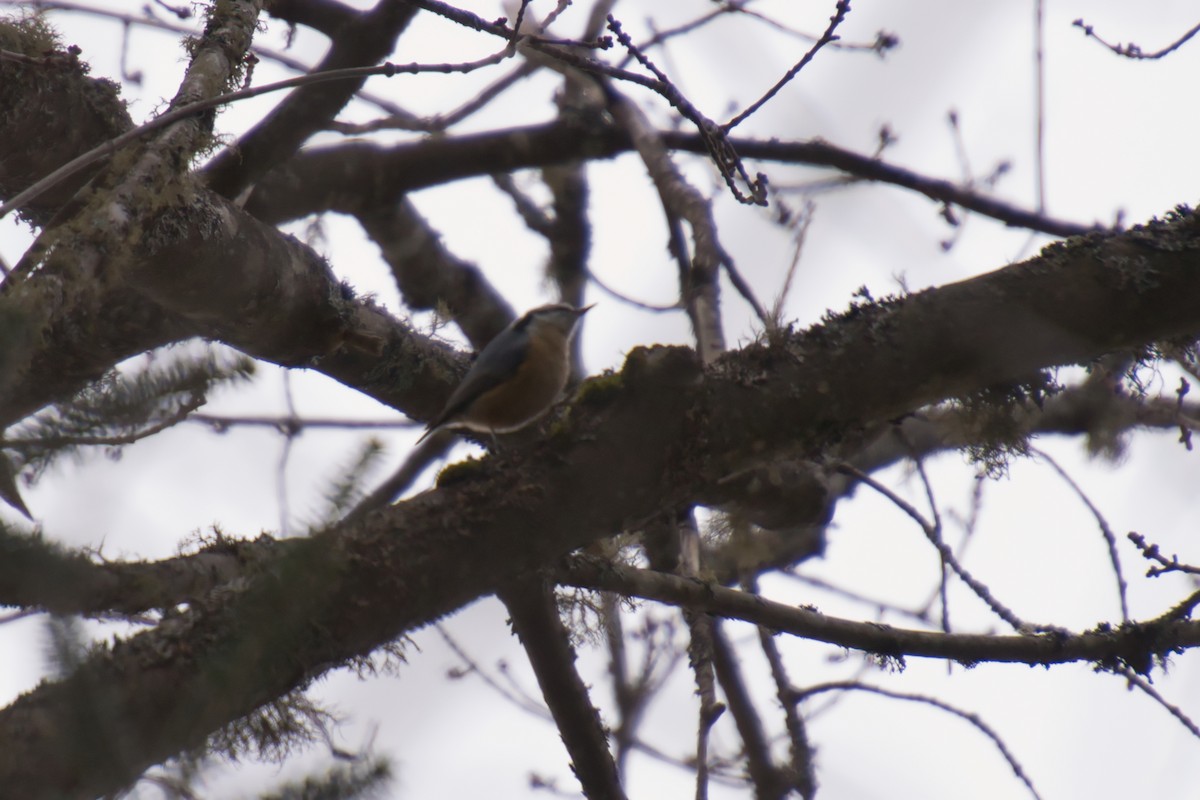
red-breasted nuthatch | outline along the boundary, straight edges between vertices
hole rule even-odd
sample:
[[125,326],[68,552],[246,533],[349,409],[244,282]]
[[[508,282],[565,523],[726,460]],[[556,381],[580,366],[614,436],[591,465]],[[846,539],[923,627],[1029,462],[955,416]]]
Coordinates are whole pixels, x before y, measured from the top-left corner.
[[534,421],[549,409],[565,387],[570,373],[570,344],[580,319],[592,306],[578,308],[564,304],[551,304],[532,309],[495,336],[481,351],[466,375],[450,397],[441,413],[430,423],[418,443],[439,428],[448,427],[464,428],[493,435],[517,430]]

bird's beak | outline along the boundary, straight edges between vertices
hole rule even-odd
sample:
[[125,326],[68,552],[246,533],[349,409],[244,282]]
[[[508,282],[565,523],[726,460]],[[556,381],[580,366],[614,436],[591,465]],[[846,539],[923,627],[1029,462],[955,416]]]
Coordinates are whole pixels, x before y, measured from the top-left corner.
[[596,303],[593,303],[586,306],[577,309],[577,314],[582,315],[594,307],[595,307]]

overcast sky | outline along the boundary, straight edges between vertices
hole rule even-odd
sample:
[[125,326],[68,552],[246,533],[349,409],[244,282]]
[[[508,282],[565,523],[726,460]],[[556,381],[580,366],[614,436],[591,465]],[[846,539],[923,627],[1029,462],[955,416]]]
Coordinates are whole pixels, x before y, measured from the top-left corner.
[[[845,42],[869,42],[883,28],[902,43],[885,57],[827,49],[767,106],[739,129],[739,135],[823,140],[870,154],[885,123],[898,139],[883,158],[936,178],[961,179],[965,165],[946,117],[955,110],[969,171],[978,178],[1009,162],[995,194],[1024,208],[1036,206],[1034,4],[909,0],[857,0],[841,34]],[[1194,2],[1051,1],[1045,11],[1045,197],[1047,214],[1083,223],[1139,222],[1197,198],[1195,75],[1200,74],[1200,39],[1159,62],[1119,59],[1070,24],[1081,16],[1107,38],[1157,50],[1199,22]],[[221,437],[187,425],[126,449],[117,461],[98,455],[60,468],[27,491],[26,500],[48,537],[116,559],[170,556],[189,533],[216,524],[231,535],[302,531],[322,506],[318,497],[364,435],[307,431],[289,449],[275,432],[239,429]],[[989,664],[970,670],[912,659],[903,673],[866,672],[863,679],[898,691],[930,694],[981,716],[1004,740],[1046,800],[1145,798],[1192,800],[1200,783],[1200,742],[1145,696],[1080,664],[1043,669]],[[344,714],[338,743],[350,750],[372,745],[395,760],[394,797],[525,797],[531,771],[575,788],[558,735],[551,723],[513,708],[475,677],[451,681],[446,672],[462,665],[435,630],[415,635],[408,663],[394,676],[363,680],[339,670],[315,686],[314,695]],[[859,285],[878,295],[961,280],[1033,255],[1048,240],[975,216],[953,231],[930,200],[893,187],[857,186],[821,194],[786,309],[801,327],[847,305]],[[1079,628],[1120,617],[1106,550],[1093,515],[1046,462],[1031,458],[984,488],[983,518],[965,563],[1022,617]],[[1001,799],[1029,796],[998,753],[975,727],[928,707],[854,694],[811,720],[823,797],[839,800],[900,797]],[[1144,565],[1122,536],[1136,529],[1186,561],[1200,562],[1197,454],[1186,452],[1169,434],[1138,435],[1118,463],[1088,459],[1080,441],[1039,441],[1081,485],[1120,539],[1134,617],[1156,616],[1188,592],[1182,579],[1143,580]],[[906,607],[923,604],[936,581],[937,558],[917,527],[880,498],[862,490],[839,508],[825,557],[800,571]],[[607,284],[648,303],[672,303],[678,288],[656,197],[637,159],[626,157],[589,169],[595,227],[592,268]],[[488,181],[479,179],[421,192],[411,197],[457,255],[477,263],[519,310],[552,299],[542,278],[545,250]],[[654,56],[701,109],[718,120],[757,97],[800,57],[807,45],[750,19],[698,31]],[[687,176],[716,202],[722,240],[761,298],[775,298],[795,246],[766,211],[735,204],[703,161],[681,157]],[[631,346],[691,342],[685,316],[649,314],[597,293],[582,343],[588,372],[619,366]],[[316,235],[304,224],[288,228],[330,258],[336,272],[401,314],[398,294],[376,250],[352,220],[329,217]],[[142,84],[124,89],[134,121],[144,120],[174,94],[186,64],[176,34],[132,28],[125,73],[142,72]],[[537,691],[497,602],[479,602],[446,622],[449,633],[493,674],[502,659],[527,692]],[[45,675],[43,620],[35,617],[0,625],[0,701],[7,702]],[[421,114],[443,111],[468,98],[492,75],[373,78],[368,88]],[[296,372],[287,380],[296,410],[313,415],[397,421],[401,415],[317,375]],[[395,61],[463,61],[486,54],[495,44],[423,14],[402,39]],[[684,758],[694,746],[696,710],[686,667],[651,710],[644,736],[666,753]],[[121,80],[121,25],[92,15],[56,12],[49,18],[99,75]],[[556,77],[543,73],[462,127],[464,132],[549,120]],[[861,658],[826,646],[781,638],[795,681],[805,684],[860,675]],[[929,464],[953,544],[975,483],[973,467],[954,453]],[[319,745],[302,762],[213,772],[209,797],[244,797],[329,757]],[[265,365],[252,389],[215,396],[206,411],[223,414],[280,413],[289,389],[280,371]],[[630,797],[690,797],[691,775],[647,757],[633,758]],[[781,578],[763,586],[772,596],[856,619],[875,619],[875,609]],[[623,3],[615,11],[639,39],[650,16],[659,30],[708,10],[711,2]],[[1185,654],[1155,686],[1183,711],[1200,716],[1200,672],[1195,654]],[[819,33],[833,2],[756,4],[764,14]],[[957,629],[1002,630],[976,599],[955,586],[951,604]],[[726,330],[731,348],[756,336],[753,313],[725,286]],[[224,111],[218,128],[232,138],[279,99],[273,95]],[[30,242],[27,227],[0,220],[0,255],[12,265]],[[288,54],[311,65],[324,53],[324,39],[302,29]],[[608,704],[602,658],[588,651],[580,661],[599,702]],[[757,164],[779,188],[831,175]],[[898,468],[879,477],[917,504],[925,495],[912,474]],[[388,468],[400,462],[415,430],[381,433],[389,447]],[[272,21],[258,42],[282,50],[287,27]],[[583,20],[583,7],[567,12],[558,33],[574,35]],[[254,81],[264,83],[290,74],[264,59]],[[630,87],[659,123],[670,119],[662,105]],[[718,748],[737,748],[727,719],[714,732]],[[378,111],[359,102],[341,118],[366,122]],[[489,19],[505,13],[493,2],[462,3]],[[746,797],[746,792],[713,785],[713,798]],[[728,627],[738,641],[754,635],[749,626]],[[94,2],[91,7],[131,10],[136,4]],[[797,190],[786,201],[798,209],[806,196]],[[765,679],[763,663],[746,667]]]

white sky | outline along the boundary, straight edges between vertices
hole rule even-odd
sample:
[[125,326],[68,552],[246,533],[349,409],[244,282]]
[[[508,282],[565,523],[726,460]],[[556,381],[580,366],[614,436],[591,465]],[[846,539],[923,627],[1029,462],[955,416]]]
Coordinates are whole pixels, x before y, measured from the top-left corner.
[[[1033,3],[857,0],[841,34],[846,42],[869,42],[882,27],[903,42],[885,58],[826,50],[738,134],[791,139],[817,138],[869,153],[884,122],[899,139],[885,159],[938,178],[962,175],[946,113],[956,108],[972,173],[986,175],[1000,159],[1013,162],[996,194],[1026,207],[1034,203]],[[1046,198],[1050,214],[1082,222],[1140,221],[1196,199],[1198,164],[1193,78],[1200,67],[1200,40],[1157,63],[1120,60],[1070,25],[1081,16],[1107,38],[1157,50],[1198,22],[1193,2],[1050,2],[1046,10]],[[913,659],[902,674],[867,673],[866,680],[899,691],[930,694],[981,716],[999,733],[1045,798],[1195,798],[1200,781],[1200,744],[1153,702],[1081,664],[1050,669],[987,665],[968,671]],[[247,536],[280,529],[280,436],[241,429],[220,437],[188,425],[125,450],[121,458],[63,465],[25,495],[48,536],[71,545],[102,548],[107,558],[166,557],[189,532],[214,524]],[[476,679],[449,681],[444,673],[459,664],[434,631],[424,631],[400,676],[364,681],[340,671],[317,684],[315,695],[344,713],[339,743],[352,750],[369,740],[396,765],[395,797],[526,797],[530,771],[575,787],[555,728],[509,707]],[[895,290],[900,275],[913,290],[986,272],[1032,253],[1046,240],[971,217],[949,253],[938,247],[951,233],[931,202],[898,188],[862,186],[821,196],[788,307],[790,317],[807,326],[865,284],[877,295]],[[1082,628],[1119,615],[1106,550],[1092,516],[1047,465],[1029,460],[985,488],[984,518],[965,563],[1024,618]],[[823,797],[854,800],[900,797],[997,799],[1029,796],[996,751],[975,728],[935,710],[870,695],[851,695],[811,722]],[[1186,561],[1198,562],[1197,458],[1163,434],[1137,437],[1118,466],[1088,460],[1077,441],[1040,441],[1091,495],[1120,539],[1134,616],[1156,616],[1189,590],[1179,578],[1143,579],[1144,566],[1123,535],[1136,529]],[[925,599],[936,577],[936,556],[913,523],[866,489],[839,508],[826,557],[802,570],[873,596],[915,606]],[[634,157],[590,168],[595,231],[592,265],[609,284],[648,302],[673,302],[676,286],[655,194]],[[544,300],[544,249],[484,179],[421,192],[412,198],[456,254],[475,261],[520,309]],[[652,55],[702,109],[718,120],[755,98],[799,57],[806,45],[747,19],[700,32]],[[762,300],[774,299],[791,256],[791,244],[764,212],[732,203],[708,168],[684,158],[687,173],[703,191],[716,195],[721,236]],[[587,370],[615,367],[634,345],[689,342],[683,316],[651,316],[597,294],[583,342]],[[362,436],[308,431],[294,443],[285,476],[290,530],[298,533],[319,508],[319,494]],[[185,65],[176,36],[134,29],[127,66],[146,74],[142,88],[125,87],[134,120],[143,120],[173,94]],[[349,281],[398,310],[398,297],[376,250],[350,220],[330,217],[317,246]],[[455,615],[446,626],[486,669],[504,659],[526,690],[537,692],[499,606],[488,600]],[[34,686],[44,672],[42,622],[35,618],[0,626],[0,652],[27,654],[0,662],[0,703]],[[694,745],[695,702],[686,668],[653,707],[644,736],[665,752],[685,757]],[[434,18],[421,18],[402,39],[395,61],[461,61],[484,55],[494,45]],[[421,113],[444,110],[471,96],[489,75],[373,79],[371,89]],[[388,420],[398,415],[315,374],[290,377],[296,407],[302,413]],[[65,43],[79,43],[94,75],[120,78],[120,26],[92,16],[54,13]],[[554,79],[545,74],[527,82],[463,131],[550,119]],[[795,682],[805,684],[854,676],[861,661],[828,646],[781,638]],[[319,747],[282,769],[250,766],[211,777],[209,797],[245,797],[327,759]],[[689,774],[646,758],[633,758],[628,789],[631,797],[687,797],[693,792]],[[211,413],[279,413],[284,397],[280,371],[265,367],[254,389],[212,398]],[[951,453],[929,465],[944,515],[966,509],[974,477],[962,457]],[[1187,712],[1200,713],[1200,674],[1190,653],[1154,679],[1160,692]],[[626,28],[641,33],[649,15],[660,29],[710,9],[710,2],[618,4]],[[872,620],[875,611],[782,579],[766,584],[773,596],[844,616]],[[833,2],[773,2],[755,8],[817,33],[832,12]],[[957,627],[1002,630],[973,597],[955,587],[951,614]],[[726,325],[731,347],[754,337],[752,314],[726,285]],[[237,106],[220,116],[221,131],[233,136],[279,99],[273,96]],[[25,227],[0,220],[0,253],[11,265],[29,243]],[[588,652],[580,660],[599,702],[609,702],[601,658]],[[302,30],[289,54],[312,64],[322,55],[324,40]],[[899,469],[881,477],[920,506],[924,493],[913,476]],[[817,175],[753,165],[781,186]],[[401,459],[413,435],[389,434],[389,468]],[[737,746],[728,718],[715,729],[717,747]],[[286,28],[274,21],[260,41],[281,49]],[[763,698],[770,695],[762,663],[746,658]],[[266,60],[255,75],[261,84],[286,75]],[[496,4],[462,4],[490,19],[503,13]],[[566,15],[562,36],[578,31],[581,8]],[[343,119],[370,120],[374,109],[357,104]],[[747,796],[714,784],[713,798]],[[731,624],[729,635],[744,642],[752,631]]]

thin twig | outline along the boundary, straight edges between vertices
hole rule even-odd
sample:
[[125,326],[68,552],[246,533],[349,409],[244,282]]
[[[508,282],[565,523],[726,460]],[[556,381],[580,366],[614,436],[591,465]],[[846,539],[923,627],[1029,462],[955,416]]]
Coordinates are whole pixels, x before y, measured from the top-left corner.
[[678,311],[684,307],[678,301],[671,304],[652,304],[644,301],[638,300],[611,287],[596,275],[594,271],[588,271],[588,278],[596,287],[613,298],[642,310],[654,313],[662,313]]
[[1194,737],[1200,739],[1200,728],[1177,706],[1169,702],[1145,679],[1139,675],[1127,665],[1122,665],[1118,673],[1131,684],[1151,698],[1178,720]]
[[548,239],[553,230],[554,220],[526,193],[517,187],[511,173],[496,173],[491,176],[494,184],[502,192],[510,197],[518,214],[530,230]]
[[998,751],[1008,764],[1018,779],[1025,784],[1032,796],[1041,799],[1031,780],[1000,736],[982,719],[975,713],[967,712],[935,698],[923,695],[897,692],[879,687],[855,682],[831,682],[813,686],[797,692],[795,701],[799,702],[820,693],[831,691],[863,691],[891,698],[925,704],[941,709],[968,722],[992,741]]
[[[940,513],[933,490],[932,484],[924,467],[924,460],[914,453],[912,459],[926,494],[926,498],[933,516],[932,529],[936,536],[938,542],[944,542],[943,529]],[[941,629],[947,633],[951,631],[950,617],[948,605],[948,564],[943,557],[940,561],[938,594],[941,608]]]
[[506,688],[484,671],[472,657],[459,645],[442,624],[435,624],[435,628],[445,643],[464,665],[464,669],[448,673],[450,678],[460,679],[470,672],[477,675],[485,684],[516,708],[530,715],[547,722],[552,722],[552,716],[545,706],[524,692],[518,693]]
[[[287,475],[287,470],[293,448],[300,431],[290,429],[283,432],[284,438],[276,470],[277,503],[279,510],[279,526],[280,538],[286,538],[288,534],[290,511],[290,499]],[[283,397],[288,417],[296,417],[291,371],[285,371],[282,376]]]
[[206,414],[191,414],[186,421],[206,425],[220,434],[234,427],[268,427],[284,432],[292,430],[315,429],[369,430],[382,429],[404,430],[416,427],[418,423],[405,419],[383,420],[357,420],[315,417],[290,417],[285,415],[263,416],[229,416]]
[[[651,60],[640,51],[615,17],[608,15],[608,27],[623,47],[637,59],[639,63],[655,75],[655,80],[640,82],[658,93],[672,105],[682,116],[694,124],[710,156],[734,197],[741,203],[763,205],[767,203],[767,177],[760,173],[752,179],[722,127],[701,113]],[[748,189],[748,194],[743,193],[737,183],[739,177]]]
[[816,588],[846,600],[869,606],[877,612],[877,618],[881,618],[885,614],[895,614],[909,618],[916,623],[931,624],[930,616],[927,610],[917,609],[907,609],[883,600],[873,598],[857,592],[849,590],[818,577],[799,573],[792,570],[780,574],[802,583]]
[[371,102],[389,113],[388,117],[361,123],[353,123],[334,120],[328,124],[328,129],[344,135],[355,136],[382,130],[395,130],[429,132],[443,132],[485,107],[521,79],[532,74],[538,69],[538,65],[525,61],[508,74],[482,89],[469,100],[450,112],[421,117],[406,110],[389,101],[384,101],[360,91],[356,96],[360,99]]
[[757,111],[773,97],[805,67],[824,46],[839,39],[834,33],[841,24],[850,10],[849,0],[838,0],[834,14],[830,19],[830,23],[822,35],[796,64],[790,69],[761,97],[721,127],[727,133]]
[[[785,304],[790,293],[803,251],[809,229],[815,215],[815,203],[808,199],[799,215],[799,220],[794,226],[794,231],[793,241],[794,245],[792,257],[785,273],[784,280],[779,292],[772,304],[770,315],[772,325],[779,327],[783,326]],[[781,205],[778,201],[777,207]]]
[[1081,19],[1075,19],[1073,25],[1082,29],[1087,37],[1093,38],[1102,45],[1118,55],[1137,60],[1154,60],[1159,59],[1175,51],[1200,32],[1200,23],[1193,27],[1177,40],[1160,50],[1145,54],[1138,45],[1131,43],[1127,45],[1121,44],[1110,44],[1095,33],[1092,25],[1086,23]]
[[1030,452],[1042,459],[1063,479],[1091,512],[1099,527],[1106,544],[1116,580],[1123,622],[1130,620],[1127,599],[1127,583],[1124,577],[1119,555],[1116,538],[1105,517],[1081,488],[1061,466],[1053,458],[1043,451],[1031,447]]
[[[799,792],[804,800],[812,800],[816,793],[816,781],[814,773],[814,752],[809,742],[805,722],[794,703],[789,700],[794,694],[794,687],[790,679],[773,631],[757,625],[760,646],[768,662],[776,689],[776,696],[784,710],[785,723],[790,745],[792,784]],[[745,590],[759,595],[758,579],[750,578],[745,582]]]
[[918,510],[887,487],[865,473],[849,464],[841,464],[836,467],[837,471],[853,477],[869,486],[884,496],[916,522],[944,560],[966,585],[1002,619],[1018,631],[1056,631],[1057,629],[1047,626],[1033,626],[1023,621],[1013,612],[995,598],[988,587],[977,579],[961,566],[948,546],[940,540],[933,525],[923,518]]
[[75,436],[65,435],[42,437],[8,438],[4,440],[5,446],[16,449],[31,448],[47,449],[64,446],[112,446],[117,447],[131,444],[159,433],[188,419],[190,413],[205,404],[208,399],[197,393],[181,404],[178,409],[154,424],[129,433],[109,436]]
[[1142,535],[1131,531],[1127,536],[1142,552],[1144,558],[1159,563],[1162,567],[1153,567],[1148,570],[1147,577],[1155,577],[1170,572],[1180,572],[1193,575],[1200,575],[1200,568],[1179,562],[1178,557],[1174,556],[1169,559],[1162,555],[1157,544],[1150,544]]

